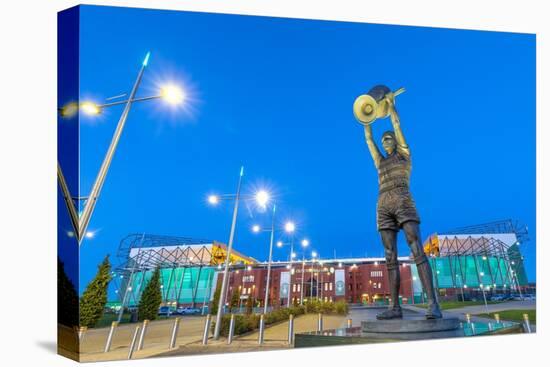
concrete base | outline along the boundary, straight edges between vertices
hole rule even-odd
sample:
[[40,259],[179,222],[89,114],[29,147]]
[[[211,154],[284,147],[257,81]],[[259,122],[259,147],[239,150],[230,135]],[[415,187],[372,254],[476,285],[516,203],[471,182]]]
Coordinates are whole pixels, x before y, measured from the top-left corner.
[[460,322],[458,318],[424,319],[426,318],[409,318],[405,319],[380,320],[372,321],[361,321],[361,329],[363,333],[381,333],[385,334],[412,333],[434,333],[455,330],[460,327]]

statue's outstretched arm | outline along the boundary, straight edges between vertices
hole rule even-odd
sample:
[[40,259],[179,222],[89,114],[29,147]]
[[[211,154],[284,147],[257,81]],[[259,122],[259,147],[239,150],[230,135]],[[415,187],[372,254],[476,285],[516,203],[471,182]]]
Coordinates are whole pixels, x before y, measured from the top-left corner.
[[372,128],[369,124],[364,126],[365,136],[366,142],[370,152],[375,164],[376,168],[378,168],[381,160],[382,156],[378,147],[374,141],[372,137]]
[[406,142],[400,126],[400,121],[394,102],[393,97],[387,99],[389,105],[391,122],[393,127],[396,139],[397,144],[397,148],[400,153],[407,156],[410,156],[410,151],[408,146]]

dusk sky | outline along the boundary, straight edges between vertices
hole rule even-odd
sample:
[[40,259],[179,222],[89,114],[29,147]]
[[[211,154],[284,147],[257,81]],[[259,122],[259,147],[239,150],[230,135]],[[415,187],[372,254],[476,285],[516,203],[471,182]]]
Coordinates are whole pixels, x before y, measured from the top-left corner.
[[[129,92],[147,52],[152,52],[137,97],[157,94],[159,86],[168,82],[181,85],[188,98],[179,109],[157,100],[134,104],[89,227],[96,235],[81,242],[80,293],[89,282],[107,253],[115,266],[122,260],[115,256],[121,239],[131,232],[205,238],[227,243],[231,221],[232,202],[213,208],[206,203],[207,194],[235,192],[240,168],[244,165],[243,193],[266,187],[273,195],[278,205],[276,239],[286,240],[281,227],[289,218],[297,222],[296,240],[306,237],[312,242],[309,251],[317,250],[322,258],[384,256],[376,226],[377,174],[363,136],[363,128],[352,116],[354,98],[380,83],[395,89],[404,86],[407,92],[395,98],[403,131],[412,153],[411,190],[420,215],[423,240],[430,234],[460,227],[511,218],[528,226],[530,242],[521,244],[529,280],[535,281],[536,226],[535,169],[535,35],[521,34],[181,12],[81,6],[80,75],[81,99],[103,103],[106,98]],[[121,113],[121,106],[107,109],[98,117],[81,116],[80,195],[88,195]],[[261,261],[267,260],[269,236],[250,233],[251,224],[270,224],[270,214],[257,212],[252,204],[241,203],[234,248]],[[373,124],[376,141],[392,126],[387,118]],[[398,244],[401,257],[410,255],[402,233]],[[274,249],[274,259],[286,260],[289,249]]]

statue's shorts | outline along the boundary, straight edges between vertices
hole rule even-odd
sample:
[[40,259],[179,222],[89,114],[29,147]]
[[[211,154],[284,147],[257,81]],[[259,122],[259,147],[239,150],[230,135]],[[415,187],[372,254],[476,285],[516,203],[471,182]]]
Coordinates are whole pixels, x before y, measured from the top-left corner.
[[414,221],[420,224],[420,219],[417,212],[414,200],[413,199],[408,188],[396,188],[379,194],[377,206],[377,225],[378,231],[387,230],[399,231],[402,227],[403,223],[410,221]]

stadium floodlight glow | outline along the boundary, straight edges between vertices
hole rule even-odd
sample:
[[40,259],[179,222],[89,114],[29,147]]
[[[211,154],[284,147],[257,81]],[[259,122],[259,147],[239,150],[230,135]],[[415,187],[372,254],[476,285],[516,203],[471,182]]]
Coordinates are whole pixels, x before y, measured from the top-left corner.
[[261,229],[259,225],[253,225],[252,227],[252,231],[256,233],[260,232]]
[[480,272],[480,276],[484,276],[485,275],[484,272]]
[[304,238],[301,242],[302,247],[308,247],[309,245],[309,240],[305,239]]
[[294,252],[292,252],[291,257],[294,258],[298,255]]
[[95,233],[90,231],[88,231],[87,233],[86,231],[85,237],[89,239],[93,238],[95,235]]
[[209,195],[208,198],[208,203],[212,205],[216,205],[218,204],[220,200],[219,196],[215,195]]
[[311,253],[312,258],[316,258],[318,254],[317,253],[316,251],[312,251],[312,255]]
[[97,115],[101,113],[101,109],[100,106],[95,103],[88,101],[87,102],[83,102],[80,106],[80,108],[85,114],[90,115]]
[[249,265],[246,269],[247,271],[251,271],[252,269],[251,265],[250,267]]
[[343,264],[341,263],[343,262],[339,262],[338,265],[339,268],[341,268]]
[[285,231],[289,233],[291,233],[295,231],[295,224],[293,222],[289,221],[285,223]]
[[169,84],[162,87],[161,88],[161,94],[160,94],[163,99],[170,104],[175,105],[181,104],[185,99],[185,95],[182,89],[179,87],[173,84]]
[[277,243],[277,247],[281,248],[283,246],[283,242],[282,241],[278,241]]

